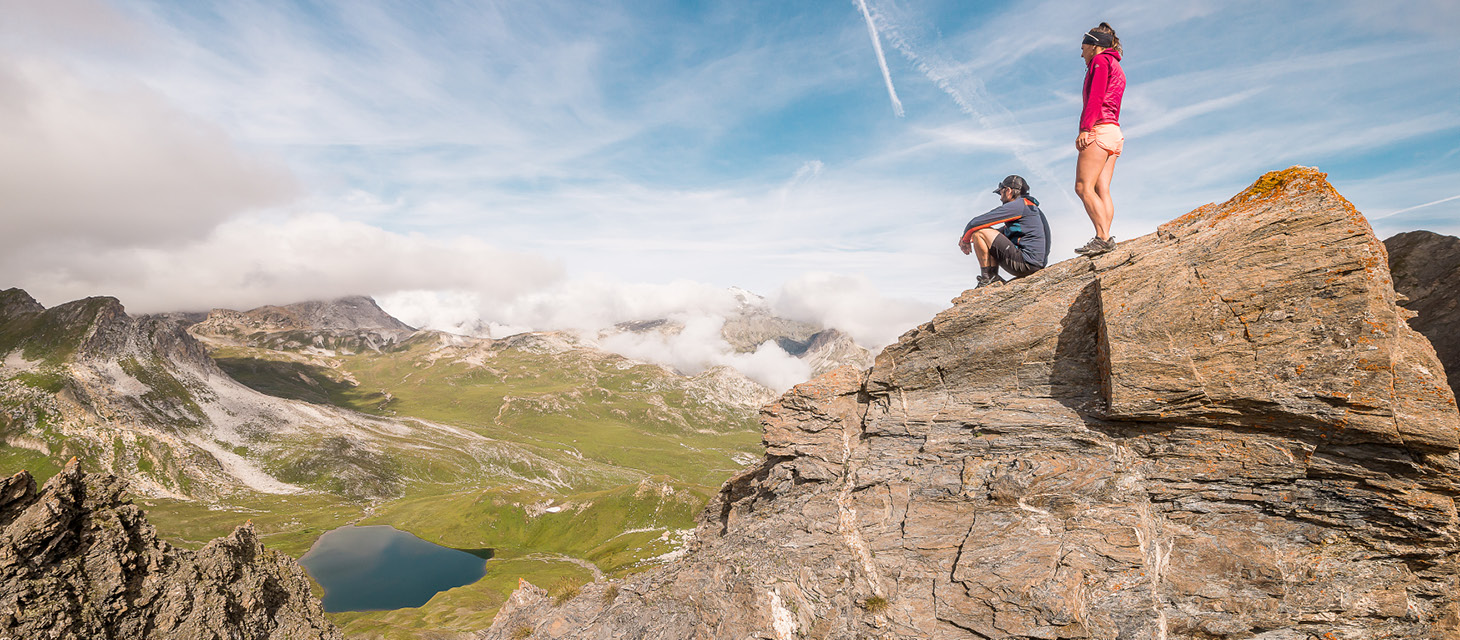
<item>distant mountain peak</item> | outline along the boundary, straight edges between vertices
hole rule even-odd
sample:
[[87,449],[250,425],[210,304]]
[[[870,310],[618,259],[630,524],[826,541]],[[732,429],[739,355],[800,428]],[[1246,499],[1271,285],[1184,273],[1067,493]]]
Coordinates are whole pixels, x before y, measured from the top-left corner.
[[408,333],[416,330],[387,313],[370,297],[355,295],[324,301],[308,301],[282,306],[269,305],[244,312],[246,316],[281,330],[343,331],[364,330],[379,330]]
[[362,350],[379,350],[391,344],[398,344],[418,332],[381,309],[372,298],[364,296],[350,296],[326,301],[310,301],[281,306],[269,305],[241,312],[227,309],[214,309],[207,318],[189,329],[194,335],[251,345],[293,351],[312,348],[358,352]]
[[11,288],[0,292],[0,323],[11,318],[22,315],[40,313],[45,311],[45,307],[38,302],[25,291],[18,288]]

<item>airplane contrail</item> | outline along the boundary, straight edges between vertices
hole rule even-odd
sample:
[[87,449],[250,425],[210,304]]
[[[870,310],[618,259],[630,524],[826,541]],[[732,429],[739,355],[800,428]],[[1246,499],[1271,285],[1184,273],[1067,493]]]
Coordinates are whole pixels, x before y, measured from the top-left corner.
[[895,114],[899,118],[905,117],[905,113],[902,105],[896,93],[881,44],[879,35],[865,0],[857,0],[858,5],[865,19],[878,61]]
[[1387,218],[1403,213],[1443,203],[1455,200],[1460,199],[1460,195],[1453,196],[1434,201],[1413,206],[1407,208],[1394,211],[1375,217],[1375,220]]
[[[968,74],[960,65],[935,51],[925,54],[919,51],[895,23],[888,23],[885,32],[889,44],[903,55],[915,68],[953,100],[959,109],[988,131],[1011,125],[1016,131],[1023,131],[1018,118],[989,93],[981,80]],[[1064,181],[1057,178],[1041,158],[1023,145],[1011,145],[1009,151],[1041,181],[1051,185]],[[1083,206],[1073,198],[1073,190],[1056,191],[1068,207],[1078,211]],[[866,13],[866,0],[858,0]]]

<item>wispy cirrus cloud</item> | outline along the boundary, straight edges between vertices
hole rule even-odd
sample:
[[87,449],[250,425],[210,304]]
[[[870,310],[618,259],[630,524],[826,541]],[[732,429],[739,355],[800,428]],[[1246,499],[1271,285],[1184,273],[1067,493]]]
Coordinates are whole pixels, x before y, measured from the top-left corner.
[[[1402,11],[1391,21],[1358,2],[1337,2],[1326,11],[1256,1],[1092,4],[1069,0],[1000,5],[872,0],[826,5],[750,1],[717,5],[661,3],[258,3],[61,0],[7,5],[0,41],[11,67],[54,71],[26,76],[27,96],[74,96],[73,109],[45,109],[47,136],[7,127],[0,157],[46,159],[72,143],[71,158],[23,165],[8,192],[26,196],[0,208],[7,227],[55,250],[43,263],[66,276],[44,280],[18,262],[0,262],[6,283],[51,283],[46,297],[140,291],[88,260],[105,254],[178,300],[211,301],[232,290],[243,305],[257,290],[236,286],[250,272],[326,285],[284,291],[318,295],[356,293],[368,283],[299,258],[264,269],[198,248],[246,252],[270,245],[309,251],[286,235],[332,233],[296,220],[322,212],[344,229],[360,223],[385,234],[376,248],[395,259],[389,245],[444,247],[461,238],[560,268],[537,287],[596,278],[661,285],[677,277],[718,289],[735,284],[766,293],[818,271],[863,278],[884,295],[941,304],[969,285],[974,267],[952,245],[964,221],[996,204],[988,189],[1008,172],[1029,176],[1054,226],[1056,260],[1087,236],[1088,223],[1073,196],[1072,146],[1083,66],[1077,55],[1079,34],[1100,20],[1114,23],[1127,47],[1126,152],[1116,170],[1117,236],[1129,238],[1207,201],[1225,199],[1268,169],[1317,164],[1362,210],[1403,213],[1376,220],[1376,229],[1397,230],[1395,223],[1441,225],[1460,215],[1454,194],[1460,133],[1448,125],[1460,82],[1452,70],[1460,45]],[[382,278],[370,293],[427,286],[432,272],[454,287],[487,291],[517,274],[470,260],[470,252],[443,248],[408,278]],[[118,139],[129,130],[135,146],[100,138],[84,146],[63,136],[73,117]],[[205,262],[206,279],[136,265],[183,264],[184,257]],[[1439,24],[1455,12],[1445,2],[1422,2],[1408,8]],[[67,204],[74,216],[33,216],[19,202]],[[175,165],[174,181],[126,172]],[[868,36],[886,46],[875,69],[866,58]],[[47,182],[70,185],[51,196],[25,190]],[[887,117],[889,99],[904,107],[903,117]],[[451,275],[481,269],[472,281]]]

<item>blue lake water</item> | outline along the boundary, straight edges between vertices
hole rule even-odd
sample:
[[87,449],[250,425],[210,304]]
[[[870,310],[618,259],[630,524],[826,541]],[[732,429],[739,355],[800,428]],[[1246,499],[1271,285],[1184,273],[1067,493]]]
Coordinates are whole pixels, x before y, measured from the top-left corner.
[[438,592],[477,581],[484,575],[486,558],[492,557],[490,549],[470,552],[439,546],[388,526],[345,526],[324,534],[299,561],[308,573],[325,588],[323,605],[326,612],[385,610],[421,606]]

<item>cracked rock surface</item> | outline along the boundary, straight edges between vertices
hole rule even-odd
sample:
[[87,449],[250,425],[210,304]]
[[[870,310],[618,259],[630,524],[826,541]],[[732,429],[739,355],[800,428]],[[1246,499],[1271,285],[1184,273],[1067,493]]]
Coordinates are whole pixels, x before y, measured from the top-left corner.
[[1435,353],[1397,305],[1384,248],[1361,215],[1314,170],[1297,167],[1267,175],[1226,203],[1203,206],[1101,257],[1069,260],[1007,285],[964,292],[953,305],[882,352],[867,372],[845,367],[798,386],[762,411],[766,459],[728,482],[704,514],[693,546],[681,560],[618,584],[594,583],[565,600],[524,583],[480,638],[943,638],[1258,639],[1460,638],[1456,506],[1460,415]]
[[293,558],[264,548],[248,524],[196,551],[180,550],[158,540],[141,510],[124,497],[120,481],[112,475],[82,473],[74,460],[40,489],[26,471],[0,481],[0,638],[29,639],[172,638],[196,640],[339,640],[339,631],[326,620],[320,602],[311,595],[309,582]]

